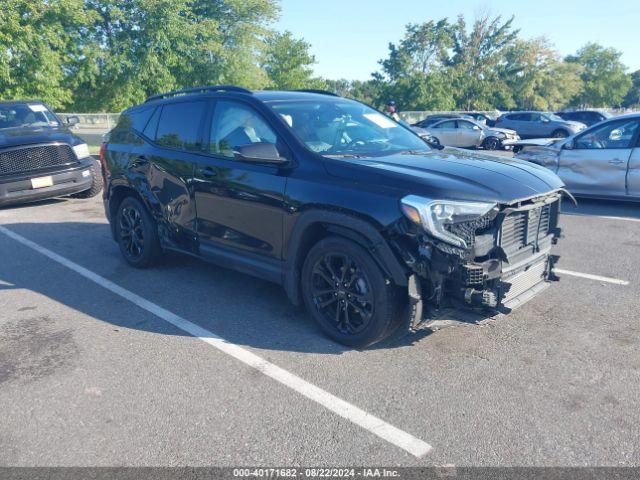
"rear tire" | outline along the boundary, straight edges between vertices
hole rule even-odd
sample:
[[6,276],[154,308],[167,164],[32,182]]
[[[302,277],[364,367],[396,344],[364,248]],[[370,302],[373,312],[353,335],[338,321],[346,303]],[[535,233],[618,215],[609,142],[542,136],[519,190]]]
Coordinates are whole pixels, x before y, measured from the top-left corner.
[[115,219],[116,237],[121,252],[126,261],[135,268],[146,268],[155,264],[159,261],[162,251],[157,230],[157,226],[147,209],[139,200],[133,197],[127,197],[120,203]]
[[399,314],[399,288],[389,281],[369,253],[359,245],[349,240],[338,237],[330,237],[320,241],[309,252],[302,268],[301,282],[303,298],[307,309],[317,322],[324,333],[337,342],[352,347],[363,348],[381,340],[392,331],[392,327]]
[[98,161],[94,161],[91,167],[91,171],[92,181],[91,187],[87,190],[71,195],[72,198],[85,199],[94,197],[98,195],[103,189],[103,179],[100,165]]

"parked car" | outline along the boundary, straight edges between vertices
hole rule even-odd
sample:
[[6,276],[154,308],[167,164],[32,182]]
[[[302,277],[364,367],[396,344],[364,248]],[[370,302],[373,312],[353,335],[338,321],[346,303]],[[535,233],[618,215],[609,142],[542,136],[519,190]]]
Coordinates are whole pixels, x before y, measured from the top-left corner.
[[555,259],[549,252],[559,233],[557,225],[563,184],[555,174],[531,163],[468,152],[433,150],[409,129],[363,104],[331,94],[274,91],[254,92],[231,86],[213,86],[167,93],[149,98],[144,104],[126,110],[109,136],[102,155],[106,180],[104,201],[113,236],[125,260],[134,267],[147,267],[162,259],[165,251],[179,251],[281,284],[294,304],[303,303],[324,332],[340,343],[361,347],[379,341],[395,331],[407,332],[423,319],[423,305],[455,304],[507,311],[546,287]]
[[467,112],[466,114],[478,122],[486,125],[490,127],[494,127],[496,122],[496,118],[490,115],[484,113],[478,112]]
[[0,206],[28,202],[69,195],[79,198],[88,198],[96,195],[102,190],[102,177],[99,164],[91,157],[86,143],[70,132],[67,126],[78,121],[77,117],[70,117],[70,121],[66,126],[44,103],[37,101],[10,101],[0,103]]
[[519,138],[515,131],[506,129],[496,128],[492,128],[473,120],[459,119],[441,120],[423,130],[433,138],[433,142],[441,145],[470,148],[473,147],[481,147],[488,150],[494,150],[503,148],[502,142],[506,140],[517,140]]
[[550,137],[559,138],[565,138],[578,132],[586,128],[585,124],[577,122],[565,120],[552,113],[530,111],[528,112],[512,112],[501,115],[496,121],[496,126],[515,130],[521,138],[546,138]]
[[632,114],[613,118],[597,124],[578,134],[565,139],[534,145],[523,145],[517,157],[546,167],[560,176],[572,194],[576,196],[600,198],[610,198],[640,201],[640,114]]
[[434,114],[428,116],[424,119],[418,122],[413,124],[414,127],[424,128],[428,128],[429,126],[442,120],[449,119],[464,118],[469,119],[473,119],[472,117],[464,114]]
[[556,116],[557,115],[565,120],[571,121],[575,121],[580,122],[588,126],[593,125],[607,119],[611,118],[611,115],[605,112],[598,111],[594,110],[577,110],[575,111],[566,111],[556,112]]

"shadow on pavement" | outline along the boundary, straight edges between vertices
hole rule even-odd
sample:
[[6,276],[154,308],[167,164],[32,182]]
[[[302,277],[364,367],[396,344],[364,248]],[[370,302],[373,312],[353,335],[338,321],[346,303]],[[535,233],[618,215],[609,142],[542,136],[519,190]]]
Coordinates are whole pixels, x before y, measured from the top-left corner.
[[[128,266],[121,257],[117,246],[111,239],[108,225],[104,223],[62,222],[42,224],[31,223],[3,224],[6,228],[62,256],[136,294],[234,343],[262,349],[338,355],[351,350],[328,339],[302,307],[293,306],[280,286],[210,264],[195,258],[171,253],[158,267],[146,270],[138,270]],[[26,247],[20,247],[16,244],[14,262],[5,262],[0,268],[0,290],[26,289],[38,293],[66,306],[119,328],[133,329],[165,335],[189,335],[170,324],[139,309],[129,302],[116,296],[105,289]],[[398,348],[414,344],[430,334],[431,329],[423,329],[399,340],[390,339],[369,348]],[[16,242],[0,233],[0,241]]]

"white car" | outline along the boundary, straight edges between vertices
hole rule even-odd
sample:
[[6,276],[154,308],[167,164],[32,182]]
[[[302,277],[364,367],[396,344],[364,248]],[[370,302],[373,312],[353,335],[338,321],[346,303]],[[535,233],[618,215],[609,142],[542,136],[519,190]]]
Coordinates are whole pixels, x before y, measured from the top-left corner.
[[517,133],[512,130],[490,127],[474,120],[464,119],[450,119],[442,120],[423,130],[427,133],[441,145],[459,147],[481,147],[488,150],[494,150],[504,148],[503,142],[511,140],[519,140]]

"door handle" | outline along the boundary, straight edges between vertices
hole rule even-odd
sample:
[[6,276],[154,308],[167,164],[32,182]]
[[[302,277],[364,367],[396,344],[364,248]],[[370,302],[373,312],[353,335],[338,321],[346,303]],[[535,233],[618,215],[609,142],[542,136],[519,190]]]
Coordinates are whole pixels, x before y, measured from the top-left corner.
[[217,176],[217,171],[210,167],[199,168],[199,172],[204,178],[209,178]]
[[616,158],[614,159],[610,159],[608,163],[615,165],[617,165],[623,163],[624,163],[624,161],[620,159]]

